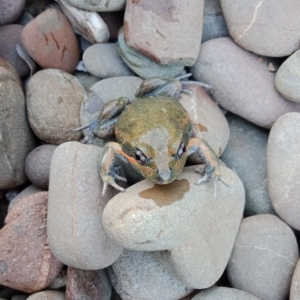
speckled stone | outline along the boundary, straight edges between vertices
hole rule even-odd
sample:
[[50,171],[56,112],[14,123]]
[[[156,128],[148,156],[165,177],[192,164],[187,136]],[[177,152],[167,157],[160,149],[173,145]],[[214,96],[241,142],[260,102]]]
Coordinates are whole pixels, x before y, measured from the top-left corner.
[[214,100],[226,109],[257,125],[269,129],[281,114],[293,111],[300,111],[300,104],[289,101],[282,97],[275,88],[274,81],[275,74],[268,71],[267,64],[267,60],[258,57],[254,54],[246,51],[238,46],[229,38],[218,38],[206,42],[202,44],[198,59],[196,63],[191,69],[193,75],[196,80],[204,82],[212,86],[211,94]]
[[276,121],[271,130],[269,137],[267,151],[268,188],[271,200],[275,210],[284,221],[295,229],[300,230],[300,220],[299,216],[300,212],[300,184],[299,186],[300,170],[299,166],[300,164],[300,142],[299,138],[300,134],[300,113],[289,113],[282,116]]
[[290,227],[276,216],[266,214],[253,216],[244,219],[241,224],[227,268],[227,273],[231,286],[249,293],[261,299],[268,300],[280,300],[284,299],[288,296],[291,284],[293,272],[299,258],[299,254],[297,242],[294,234]]
[[268,140],[268,131],[257,126],[233,114],[229,113],[226,115],[230,128],[230,135],[229,142],[221,158],[222,161],[230,168],[236,171],[242,180],[244,185],[246,194],[245,215],[247,216],[270,213],[275,215],[275,211],[270,200],[267,185],[267,157],[266,153]]
[[51,249],[55,256],[66,265],[81,269],[89,270],[102,269],[112,264],[121,254],[123,249],[107,236],[103,228],[101,216],[104,208],[110,198],[119,192],[110,186],[104,196],[101,195],[103,186],[98,170],[99,159],[102,152],[101,148],[91,145],[86,145],[76,142],[69,142],[61,145],[56,149],[52,158],[50,176],[48,214],[48,238]]

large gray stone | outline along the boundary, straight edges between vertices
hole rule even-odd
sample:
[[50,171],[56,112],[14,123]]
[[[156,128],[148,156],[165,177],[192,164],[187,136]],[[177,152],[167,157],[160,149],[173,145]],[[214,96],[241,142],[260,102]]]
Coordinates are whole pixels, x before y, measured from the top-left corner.
[[24,165],[25,159],[28,153],[34,148],[36,143],[28,122],[26,114],[25,100],[22,89],[18,80],[11,72],[0,66],[0,189],[8,189],[16,187],[24,183],[27,179],[25,174]]
[[68,142],[59,146],[54,153],[51,164],[49,192],[48,219],[48,233],[49,243],[52,251],[57,258],[65,264],[76,268],[89,270],[102,269],[110,265],[118,258],[122,251],[122,247],[118,245],[107,236],[103,228],[101,216],[105,206],[111,197],[119,192],[115,189],[110,187],[104,196],[101,195],[103,186],[98,171],[99,158],[102,152],[101,148],[91,145],[84,145],[77,142]]
[[267,185],[267,156],[266,154],[268,138],[268,131],[257,126],[233,114],[228,113],[226,117],[229,123],[230,129],[230,135],[229,142],[221,158],[226,165],[237,172],[244,184],[246,194],[245,215],[247,216],[259,214],[264,214],[268,213],[275,214],[275,211],[270,200]]
[[244,207],[244,191],[242,183],[235,173],[225,167],[221,167],[221,171],[229,186],[228,188],[220,181],[217,186],[217,196],[213,197],[213,188],[210,181],[198,186],[194,183],[202,176],[194,172],[194,166],[185,168],[175,181],[167,185],[155,185],[148,180],[144,180],[128,188],[125,193],[119,194],[109,201],[103,212],[103,225],[108,235],[125,248],[142,251],[170,250],[170,258],[173,268],[177,274],[189,287],[198,288],[206,288],[214,284],[222,274],[228,262],[241,219]]
[[290,227],[282,221],[276,216],[266,214],[253,216],[244,219],[241,224],[227,269],[227,274],[232,287],[242,290],[264,300],[279,300],[286,299],[289,293],[293,272],[299,258],[298,245],[294,234]]
[[299,216],[300,212],[300,187],[299,183],[300,173],[300,155],[300,142],[299,138],[300,134],[300,113],[289,113],[282,116],[276,121],[271,130],[268,142],[267,154],[268,187],[271,200],[275,210],[283,220],[295,229],[300,230],[300,220]]
[[266,60],[260,59],[254,54],[244,50],[238,46],[229,38],[220,38],[208,41],[202,44],[198,59],[196,63],[191,69],[195,79],[207,83],[213,87],[211,91],[212,97],[223,107],[228,110],[261,127],[270,128],[279,116],[285,113],[293,111],[300,111],[300,104],[295,103],[287,100],[280,95],[276,89],[274,83],[275,74],[268,71]]

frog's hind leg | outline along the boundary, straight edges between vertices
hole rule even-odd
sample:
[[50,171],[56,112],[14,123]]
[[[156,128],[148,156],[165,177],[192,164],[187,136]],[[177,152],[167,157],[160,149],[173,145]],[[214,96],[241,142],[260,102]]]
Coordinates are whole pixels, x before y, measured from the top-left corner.
[[208,180],[212,179],[213,184],[214,196],[216,196],[217,182],[221,180],[224,184],[228,186],[227,182],[224,179],[221,174],[219,163],[217,156],[210,146],[209,146],[207,142],[200,138],[190,138],[188,145],[188,155],[195,153],[200,157],[204,164],[204,169],[196,169],[195,171],[205,175],[197,181],[197,186]]

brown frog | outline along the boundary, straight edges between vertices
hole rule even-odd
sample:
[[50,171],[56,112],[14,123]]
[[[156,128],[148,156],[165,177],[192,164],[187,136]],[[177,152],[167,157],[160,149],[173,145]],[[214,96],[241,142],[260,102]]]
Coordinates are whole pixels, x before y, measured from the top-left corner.
[[136,98],[132,101],[123,97],[109,101],[103,107],[98,118],[88,125],[77,129],[80,130],[89,127],[94,131],[89,140],[94,136],[105,139],[115,133],[117,142],[108,142],[105,147],[100,162],[100,175],[104,183],[102,195],[110,185],[123,192],[125,190],[115,182],[116,179],[125,181],[127,180],[117,174],[116,156],[120,158],[131,165],[145,178],[157,184],[167,184],[174,181],[183,168],[189,154],[197,153],[205,165],[204,170],[195,169],[200,173],[204,172],[204,176],[197,181],[198,185],[212,178],[214,189],[214,195],[216,195],[216,183],[220,180],[227,184],[221,175],[218,159],[215,153],[207,143],[202,138],[192,138],[192,126],[187,112],[178,101],[182,92],[191,93],[184,87],[193,84],[209,87],[202,83],[182,80],[191,74],[173,79],[159,78],[152,78],[144,80],[136,93]]

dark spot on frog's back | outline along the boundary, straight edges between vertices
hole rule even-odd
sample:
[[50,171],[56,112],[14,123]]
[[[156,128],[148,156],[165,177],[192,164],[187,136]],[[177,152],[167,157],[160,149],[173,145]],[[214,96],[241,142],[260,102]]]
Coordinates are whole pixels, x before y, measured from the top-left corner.
[[146,190],[139,192],[139,196],[145,199],[150,199],[154,200],[157,205],[160,206],[164,206],[171,205],[173,202],[181,200],[184,196],[186,192],[188,192],[190,187],[189,182],[188,180],[184,179],[180,180],[176,180],[166,185],[159,185],[155,184],[153,187]]

